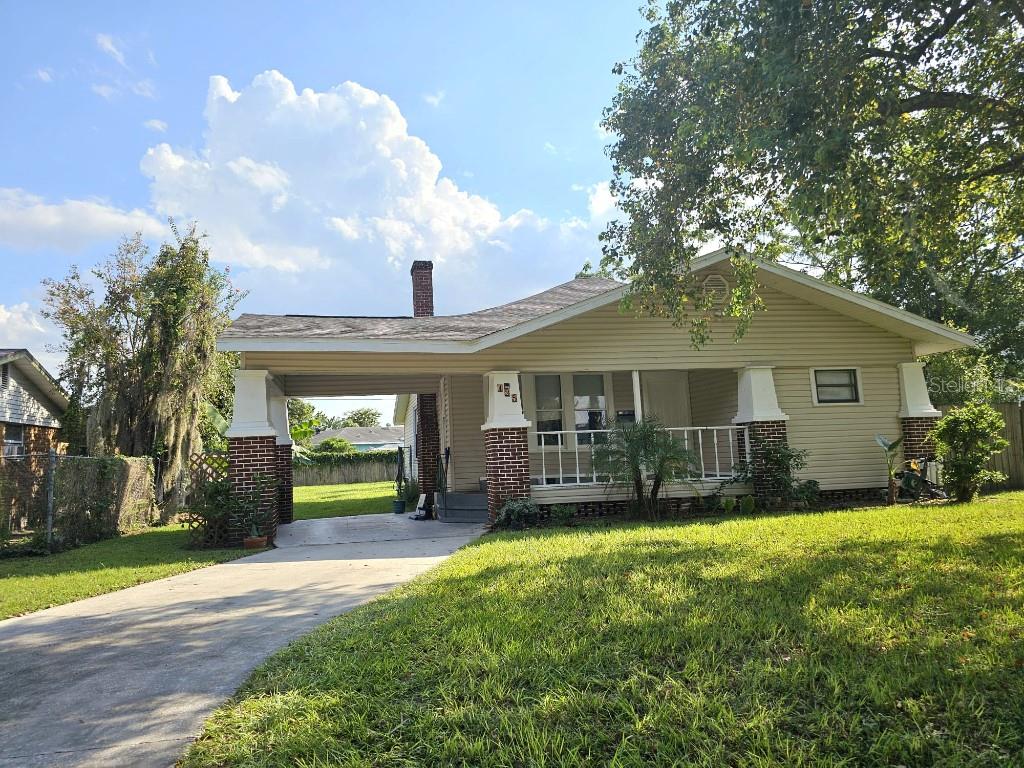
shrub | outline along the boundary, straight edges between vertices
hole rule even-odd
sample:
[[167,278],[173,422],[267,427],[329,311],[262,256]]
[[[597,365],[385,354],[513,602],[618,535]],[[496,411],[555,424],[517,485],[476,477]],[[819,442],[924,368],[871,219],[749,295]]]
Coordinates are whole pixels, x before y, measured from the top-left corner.
[[403,486],[403,491],[405,502],[414,504],[419,501],[420,491],[418,480],[411,478],[406,480]]
[[725,514],[729,514],[733,513],[736,507],[737,503],[736,497],[730,496],[726,496],[721,499],[721,509]]
[[959,501],[970,501],[977,495],[983,484],[1000,482],[1006,479],[1006,475],[986,468],[991,457],[1005,448],[1009,444],[1002,435],[1006,425],[1003,417],[987,403],[974,402],[952,410],[939,420],[931,434],[938,456],[942,461],[942,471],[944,484],[953,497]]
[[536,504],[530,498],[517,498],[506,501],[499,511],[494,522],[495,527],[508,528],[535,525],[539,519],[540,511]]
[[301,465],[310,465],[331,466],[378,462],[383,463],[398,464],[398,452],[393,450],[368,451],[362,452],[344,453],[316,450],[317,451],[304,451],[302,460],[294,463]]
[[355,448],[347,439],[339,437],[333,437],[324,439],[312,449],[317,452],[327,453],[350,454],[357,452]]
[[752,515],[756,510],[756,500],[754,496],[747,495],[741,498],[740,501],[740,512],[744,515]]
[[550,512],[550,521],[553,526],[565,526],[570,524],[576,514],[576,507],[572,505],[559,504],[551,507]]
[[756,474],[761,474],[769,488],[768,495],[779,499],[784,506],[797,502],[808,503],[816,500],[820,492],[819,484],[814,480],[800,480],[796,474],[807,466],[808,450],[793,448],[786,443],[769,445],[757,444],[753,446],[753,459],[738,464],[736,481],[741,482],[752,483]]
[[598,473],[607,477],[609,484],[627,488],[632,493],[632,500],[641,514],[652,520],[658,516],[658,497],[663,484],[674,477],[686,478],[692,475],[691,469],[698,464],[696,457],[676,440],[668,430],[653,420],[645,420],[637,423],[616,422],[608,433],[606,442],[597,444],[593,452],[594,465]]

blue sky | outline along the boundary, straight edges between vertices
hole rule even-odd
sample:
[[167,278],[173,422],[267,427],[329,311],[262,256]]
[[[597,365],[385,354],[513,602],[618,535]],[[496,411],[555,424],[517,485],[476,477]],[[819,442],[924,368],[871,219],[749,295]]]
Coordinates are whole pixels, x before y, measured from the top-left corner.
[[408,264],[415,258],[434,258],[438,312],[458,312],[509,300],[571,277],[583,260],[598,256],[597,234],[612,211],[606,185],[611,171],[597,122],[615,92],[614,62],[630,57],[641,22],[637,3],[235,3],[106,5],[0,2],[0,342],[41,349],[54,335],[38,314],[41,278],[62,276],[72,263],[88,268],[113,250],[120,236],[140,228],[154,244],[165,236],[165,216],[197,220],[209,235],[213,255],[250,292],[242,311],[341,314],[399,314],[409,312]]

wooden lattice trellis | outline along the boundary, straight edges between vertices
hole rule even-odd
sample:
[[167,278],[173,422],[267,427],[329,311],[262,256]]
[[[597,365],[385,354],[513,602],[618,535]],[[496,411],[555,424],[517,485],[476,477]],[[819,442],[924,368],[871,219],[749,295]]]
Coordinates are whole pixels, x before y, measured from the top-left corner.
[[226,492],[212,495],[210,485],[226,481],[228,474],[228,452],[193,453],[189,462],[189,491],[186,498],[187,507],[182,516],[189,530],[191,545],[203,548],[226,546],[229,525],[227,508],[221,509],[214,508],[218,499],[226,505],[227,497]]

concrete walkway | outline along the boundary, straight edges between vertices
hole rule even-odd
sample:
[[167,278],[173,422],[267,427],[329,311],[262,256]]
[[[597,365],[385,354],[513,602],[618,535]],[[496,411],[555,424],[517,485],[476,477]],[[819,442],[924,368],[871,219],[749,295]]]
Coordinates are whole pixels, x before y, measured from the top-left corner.
[[483,532],[479,525],[410,522],[404,515],[372,515],[297,522],[281,528],[276,550],[0,622],[0,768],[32,768],[36,766],[172,766],[212,711],[234,692],[258,663],[282,646],[323,622],[419,575]]

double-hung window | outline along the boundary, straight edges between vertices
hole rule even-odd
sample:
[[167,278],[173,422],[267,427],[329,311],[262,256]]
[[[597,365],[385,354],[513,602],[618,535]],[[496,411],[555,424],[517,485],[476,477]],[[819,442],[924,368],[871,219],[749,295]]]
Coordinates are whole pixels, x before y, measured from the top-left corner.
[[812,369],[812,388],[815,405],[842,404],[856,404],[862,402],[857,369],[852,368],[834,369]]
[[8,457],[16,457],[24,455],[24,433],[22,425],[9,423],[4,426],[3,449],[3,456]]
[[[536,428],[537,433],[556,432],[563,430],[563,407],[561,385],[561,376],[557,374],[539,374],[534,377]],[[538,445],[561,445],[561,435],[553,434],[538,434]]]
[[572,378],[573,382],[573,403],[575,418],[575,428],[577,432],[584,432],[577,437],[580,444],[593,444],[595,435],[591,431],[605,429],[608,423],[607,414],[607,402],[605,390],[605,380],[603,374],[574,374]]

